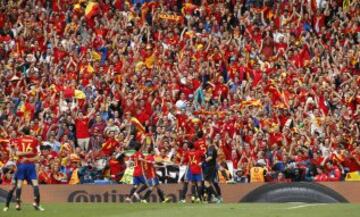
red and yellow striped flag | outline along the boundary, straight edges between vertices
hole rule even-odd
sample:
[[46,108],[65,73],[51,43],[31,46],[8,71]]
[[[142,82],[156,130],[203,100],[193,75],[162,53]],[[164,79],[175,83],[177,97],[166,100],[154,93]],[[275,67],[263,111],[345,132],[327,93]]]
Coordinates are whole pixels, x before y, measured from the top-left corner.
[[258,99],[252,99],[248,100],[245,100],[241,102],[241,106],[251,106],[258,107],[262,107],[262,104],[260,100]]
[[89,2],[86,7],[85,10],[85,17],[88,19],[90,19],[98,13],[99,9],[99,4],[96,2]]
[[133,117],[132,117],[130,121],[131,121],[131,122],[139,132],[143,133],[145,132],[145,128],[142,124],[137,118]]

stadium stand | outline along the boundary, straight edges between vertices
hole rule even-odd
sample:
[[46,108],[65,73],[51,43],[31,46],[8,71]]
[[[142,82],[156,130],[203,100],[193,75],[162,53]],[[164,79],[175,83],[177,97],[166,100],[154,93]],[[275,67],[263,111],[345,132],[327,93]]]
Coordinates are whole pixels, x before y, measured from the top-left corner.
[[263,182],[328,181],[359,180],[360,158],[360,2],[355,0],[186,0],[101,0],[97,1],[77,0],[1,0],[0,5],[0,145],[1,184],[9,184],[15,158],[10,153],[11,145],[21,133],[22,126],[28,126],[41,143],[41,160],[39,166],[39,179],[42,184],[127,183],[131,180],[131,164],[128,160],[132,147],[139,143],[155,147],[160,179],[164,183],[178,182],[184,174],[183,155],[187,147],[183,145],[186,140],[206,150],[206,145],[214,144],[218,147],[219,183]]

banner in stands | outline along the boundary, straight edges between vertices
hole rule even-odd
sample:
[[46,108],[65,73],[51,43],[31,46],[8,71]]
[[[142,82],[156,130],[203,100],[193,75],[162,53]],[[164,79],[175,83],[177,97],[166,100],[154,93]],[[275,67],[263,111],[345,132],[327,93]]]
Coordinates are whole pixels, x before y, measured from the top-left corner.
[[[360,203],[360,182],[330,182],[321,184],[309,183],[301,183],[302,187],[307,190],[299,191],[299,183],[267,184],[260,183],[242,184],[225,184],[221,186],[223,199],[227,203],[250,202],[281,202],[277,200],[272,200],[268,198],[270,194],[280,196],[274,192],[280,188],[287,188],[289,194],[289,189],[295,191],[289,195],[303,194],[303,198],[308,197],[309,188],[313,192],[320,190],[324,198],[336,198],[332,202],[341,202]],[[42,185],[40,188],[43,203],[62,203],[66,202],[73,203],[81,202],[104,203],[123,203],[131,188],[131,185]],[[167,196],[171,198],[173,202],[178,202],[182,185],[180,184],[168,184],[162,186]],[[25,186],[23,193],[23,202],[31,203],[33,199],[32,190],[31,186]],[[6,197],[6,191],[12,186],[0,186],[0,202]],[[150,199],[151,202],[159,202],[158,194],[153,193]],[[256,201],[247,200],[247,198],[254,198],[254,196],[261,199]],[[289,201],[303,200],[298,198],[288,198]],[[307,201],[310,202],[322,202],[320,201]],[[265,186],[267,190],[263,190]],[[325,202],[330,200],[325,200]]]

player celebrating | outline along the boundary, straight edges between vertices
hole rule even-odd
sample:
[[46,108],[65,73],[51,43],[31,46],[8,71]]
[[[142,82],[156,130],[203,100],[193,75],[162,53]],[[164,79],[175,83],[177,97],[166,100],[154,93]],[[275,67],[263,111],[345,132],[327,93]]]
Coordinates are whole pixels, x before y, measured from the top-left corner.
[[207,192],[207,198],[208,202],[211,202],[212,196],[213,194],[215,197],[215,202],[219,203],[221,200],[218,199],[218,194],[216,190],[214,190],[213,186],[215,182],[215,180],[217,176],[217,165],[216,161],[217,157],[217,150],[216,146],[212,143],[211,144],[206,151],[205,160],[202,166],[203,166],[204,181],[205,189]]
[[[13,146],[9,146],[9,151],[10,159],[7,163],[3,168],[3,173],[6,174],[8,180],[10,180],[12,185],[13,185],[11,189],[8,192],[6,199],[5,206],[3,210],[5,212],[7,212],[9,209],[12,198],[15,191],[16,190],[18,181],[16,177],[16,167],[15,158],[16,160],[15,154],[15,150]],[[30,161],[34,161],[34,162],[38,160],[38,156],[37,156],[32,159],[29,158],[28,160]],[[31,180],[27,180],[26,179],[27,183],[31,184]],[[9,143],[11,143],[10,140]]]
[[[16,164],[11,162],[9,163],[8,161],[8,164],[4,166],[3,171],[3,173],[7,175],[11,181],[12,187],[8,192],[5,203],[5,207],[3,209],[4,213],[8,211],[10,206],[10,202],[12,201],[13,195],[16,189],[17,189],[17,185],[18,181],[15,175],[16,175]],[[26,180],[27,183],[31,184],[31,180]],[[36,161],[39,159],[37,158],[32,160]]]
[[17,171],[15,177],[17,181],[16,196],[16,209],[21,211],[21,192],[24,179],[25,180],[30,180],[33,187],[34,193],[34,201],[33,206],[36,210],[41,211],[45,211],[40,205],[40,193],[39,188],[36,171],[36,166],[34,160],[38,155],[39,144],[38,140],[34,137],[30,135],[30,129],[27,127],[23,127],[22,131],[24,135],[16,140],[16,146],[17,150],[15,154],[18,159],[17,167]]
[[[128,197],[126,199],[127,202],[131,202],[132,201],[132,197],[134,196],[138,199],[140,199],[136,192],[137,191],[139,186],[141,185],[145,186],[149,186],[148,185],[147,181],[144,175],[144,156],[141,151],[141,143],[140,145],[139,143],[135,145],[135,151],[137,151],[133,154],[132,159],[135,165],[134,167],[133,178],[133,187],[130,191],[130,193]],[[142,202],[146,202],[146,196],[144,201],[143,199]]]
[[[203,152],[194,148],[193,144],[190,143],[189,146],[190,150],[186,152],[185,158],[188,163],[190,172],[191,173],[190,180],[195,189],[196,193],[195,198],[196,196],[195,200],[199,202],[202,200],[202,192],[201,188],[202,176],[201,161],[203,156]],[[182,194],[182,195],[186,195],[187,188],[186,187],[186,192],[184,187]]]
[[[189,150],[190,141],[184,141],[183,146],[184,154],[181,159],[181,163],[180,164],[185,166],[186,164],[186,169],[185,171],[183,185],[180,196],[180,203],[186,203],[186,194],[188,190],[188,185],[191,180],[191,171],[189,167],[188,160],[185,155]],[[192,187],[191,192],[192,195],[196,194],[195,193],[195,187]],[[195,197],[192,197],[192,202],[196,201],[195,200]],[[178,180],[181,180],[181,176],[180,179]]]
[[[155,158],[153,150],[153,147],[150,146],[148,149],[148,154],[145,158],[145,162],[144,167],[145,167],[145,171],[147,182],[150,187],[147,192],[146,192],[144,197],[146,202],[154,188],[156,189],[160,199],[160,202],[166,203],[167,202],[171,199],[167,198],[165,198],[163,190],[160,188],[159,183],[160,185],[159,180],[156,174],[155,162]],[[138,193],[139,193],[143,190],[141,189]],[[142,189],[145,190],[147,189]]]

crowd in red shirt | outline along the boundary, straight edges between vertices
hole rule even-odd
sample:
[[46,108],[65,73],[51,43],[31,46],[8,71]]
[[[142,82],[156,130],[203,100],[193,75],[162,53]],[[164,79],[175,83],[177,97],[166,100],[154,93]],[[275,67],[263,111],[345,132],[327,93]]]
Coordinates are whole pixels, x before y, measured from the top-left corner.
[[[106,165],[97,179],[119,179],[126,168],[126,159],[119,160],[115,157],[137,141],[145,146],[154,145],[159,152],[176,164],[184,158],[183,141],[191,141],[201,150],[213,143],[218,147],[218,162],[234,175],[240,170],[247,176],[252,166],[259,165],[267,168],[269,180],[281,173],[290,180],[327,181],[343,180],[347,172],[360,171],[360,1],[326,0],[321,1],[311,0],[158,0],[148,1],[108,0],[89,1],[85,0],[17,1],[3,0],[0,4],[0,132],[1,138],[0,167],[5,167],[12,159],[7,152],[12,139],[19,137],[22,126],[29,126],[41,144],[40,181],[47,184],[68,183],[74,171],[83,167],[96,168],[100,158]],[[200,130],[205,134],[200,139],[196,136]]]

